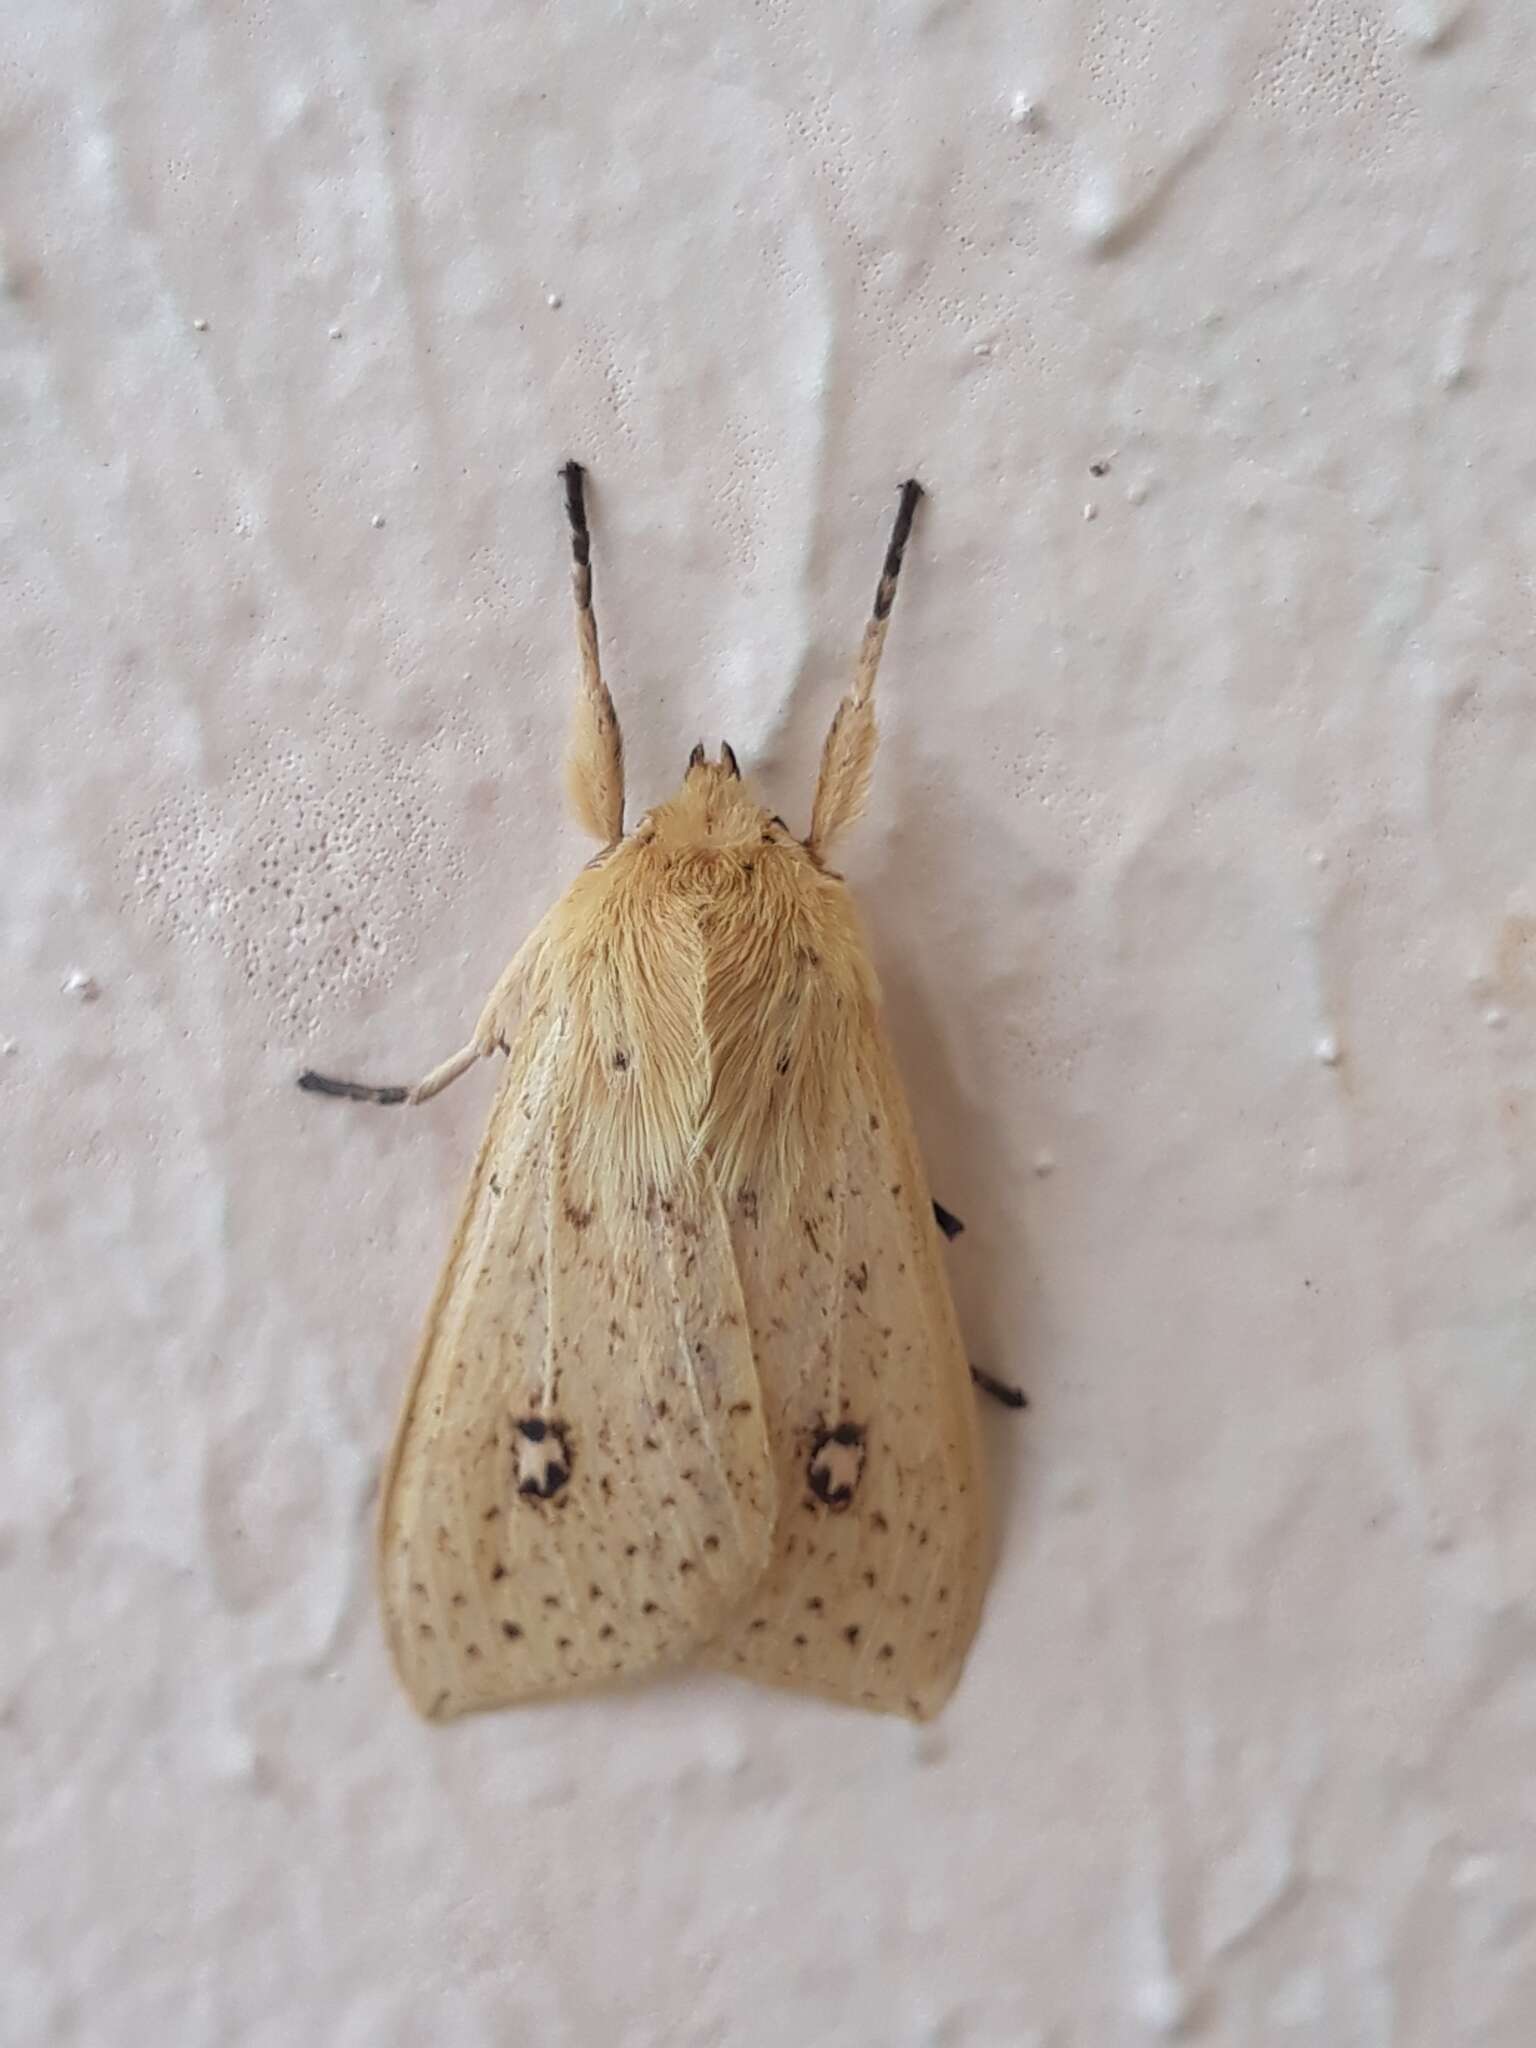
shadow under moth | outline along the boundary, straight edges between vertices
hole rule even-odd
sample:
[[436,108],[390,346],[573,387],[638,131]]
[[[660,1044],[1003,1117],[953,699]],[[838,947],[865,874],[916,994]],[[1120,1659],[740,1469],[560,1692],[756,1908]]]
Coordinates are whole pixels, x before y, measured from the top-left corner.
[[[303,1088],[375,1103],[425,1103],[484,1056],[508,1059],[429,1317],[384,1478],[378,1542],[383,1613],[394,1661],[415,1707],[434,1720],[580,1690],[688,1662],[923,1720],[952,1692],[980,1615],[987,1545],[975,1397],[942,1260],[941,1236],[961,1227],[931,1201],[853,902],[826,855],[864,808],[875,751],[874,685],[920,486],[906,482],[853,679],[827,734],[806,837],[758,803],[727,744],[716,761],[695,747],[678,792],[625,829],[622,736],[600,665],[582,468],[564,469],[581,677],[566,774],[575,815],[602,847],[526,941],[495,987],[467,1045],[413,1087],[377,1088],[305,1072]],[[1017,1407],[1023,1395],[977,1373],[993,1394]]]

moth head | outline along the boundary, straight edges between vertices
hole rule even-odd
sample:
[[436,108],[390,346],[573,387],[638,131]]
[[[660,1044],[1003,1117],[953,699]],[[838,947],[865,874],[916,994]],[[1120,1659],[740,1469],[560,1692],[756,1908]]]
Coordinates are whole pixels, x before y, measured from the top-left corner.
[[[808,836],[799,843],[750,796],[731,746],[723,743],[719,760],[711,763],[701,743],[693,748],[679,793],[640,822],[635,836],[708,849],[758,842],[799,846],[818,864],[833,840],[858,818],[865,806],[877,742],[874,689],[903,557],[922,487],[911,477],[901,486],[897,512],[853,677],[825,739]],[[573,460],[562,469],[570,536],[581,682],[567,756],[567,786],[577,819],[605,848],[601,860],[624,839],[625,783],[623,741],[612,699],[602,675],[592,593],[591,553],[583,468]]]
[[711,760],[700,742],[689,755],[682,782],[674,796],[651,811],[641,825],[641,833],[668,848],[709,850],[761,844],[774,826],[774,838],[783,833],[782,822],[771,817],[743,777],[735,753],[728,743],[722,743],[719,760]]

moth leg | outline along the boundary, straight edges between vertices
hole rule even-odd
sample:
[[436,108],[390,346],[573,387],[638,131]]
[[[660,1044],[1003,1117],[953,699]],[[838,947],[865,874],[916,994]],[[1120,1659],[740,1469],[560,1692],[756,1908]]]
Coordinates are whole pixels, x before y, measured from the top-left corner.
[[479,1059],[488,1055],[492,1048],[476,1038],[434,1069],[411,1089],[408,1099],[413,1104],[424,1103],[445,1089]]
[[[973,1364],[970,1368],[972,1380],[979,1389],[1008,1408],[1018,1410],[1028,1406],[1028,1397],[1022,1390],[996,1377]],[[936,1222],[943,1235],[951,1241],[963,1232],[964,1224],[935,1199],[932,1206]]]
[[309,1092],[387,1106],[422,1104],[445,1089],[479,1059],[488,1055],[495,1047],[485,1043],[478,1037],[432,1070],[414,1085],[377,1086],[330,1077],[307,1069],[298,1078],[299,1087]]
[[[1004,1406],[1017,1410],[1028,1406],[1028,1399],[1022,1390],[1000,1380],[983,1369],[972,1365],[970,1369],[973,1382],[984,1392]],[[936,1222],[943,1235],[951,1241],[963,1232],[964,1224],[935,1199],[932,1206]]]
[[977,1387],[1004,1406],[1014,1410],[1021,1410],[1029,1405],[1027,1396],[1023,1390],[999,1379],[973,1364],[970,1369],[972,1379]]
[[334,1078],[308,1069],[298,1077],[298,1085],[309,1092],[387,1106],[424,1104],[449,1086],[479,1059],[507,1050],[517,1017],[523,974],[539,940],[535,932],[513,958],[497,982],[482,1011],[473,1036],[468,1043],[413,1085],[377,1086]]

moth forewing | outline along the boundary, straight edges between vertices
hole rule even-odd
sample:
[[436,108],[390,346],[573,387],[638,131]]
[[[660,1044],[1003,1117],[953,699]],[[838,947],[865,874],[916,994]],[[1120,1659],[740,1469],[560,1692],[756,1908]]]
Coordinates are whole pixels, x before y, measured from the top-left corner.
[[765,1230],[756,1203],[738,1204],[734,1236],[781,1499],[773,1562],[740,1615],[707,1654],[721,1669],[922,1720],[938,1712],[957,1681],[979,1616],[987,1542],[983,1480],[974,1397],[907,1106],[877,1016],[870,1010],[836,1089],[840,1106],[792,1189],[785,1223]]
[[769,1559],[777,1501],[756,1373],[725,1218],[704,1162],[685,1160],[662,1189],[595,1178],[573,1166],[570,1103],[581,1095],[569,1070],[576,1040],[556,1013],[538,1003],[501,1087],[428,1323],[387,1472],[379,1528],[381,1581],[391,1649],[412,1701],[432,1719],[584,1688],[688,1658],[750,1591]]

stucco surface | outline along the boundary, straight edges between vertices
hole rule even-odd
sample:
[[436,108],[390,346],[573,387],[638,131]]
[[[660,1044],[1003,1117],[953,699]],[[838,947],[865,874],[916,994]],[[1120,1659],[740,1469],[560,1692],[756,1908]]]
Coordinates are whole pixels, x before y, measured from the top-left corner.
[[[1536,1231],[1533,1227],[1536,737],[1530,566],[1536,535],[1536,19],[1522,0],[858,6],[9,3],[0,22],[0,591],[4,1179],[0,1679],[6,1857],[0,2035],[7,2043],[636,2048],[1112,2048],[1163,2037],[1312,2048],[1526,2048],[1536,2027]],[[843,860],[870,926],[937,1191],[968,1223],[952,1272],[975,1356],[1030,1390],[1023,1422],[988,1412],[1000,1555],[983,1630],[952,1708],[923,1732],[706,1677],[429,1731],[393,1689],[372,1605],[370,1527],[378,1464],[492,1081],[481,1073],[418,1114],[317,1103],[291,1086],[305,1063],[408,1079],[457,1045],[505,957],[589,849],[562,817],[557,766],[574,671],[554,467],[572,453],[591,468],[600,616],[639,800],[664,792],[695,739],[726,737],[799,822],[903,474],[929,484],[881,681],[885,735],[873,810]]]

